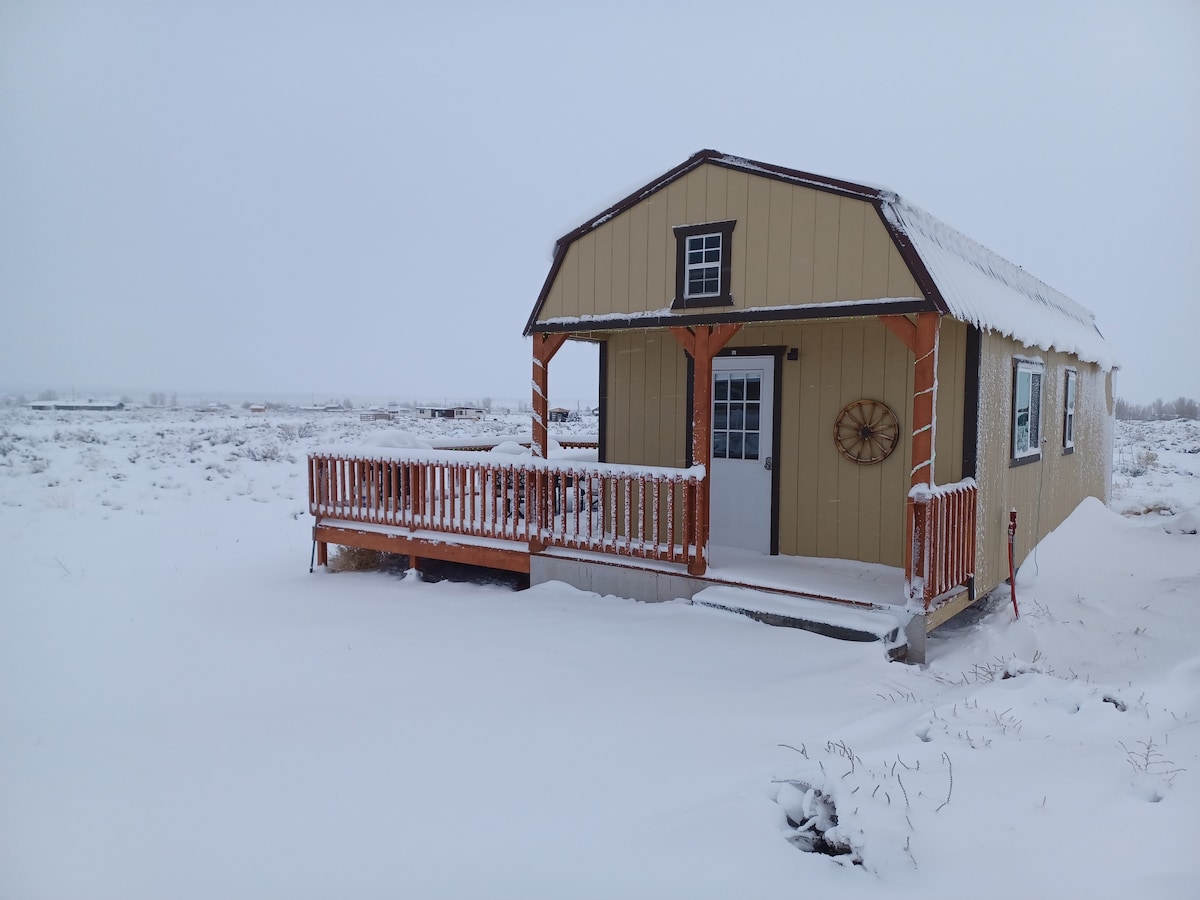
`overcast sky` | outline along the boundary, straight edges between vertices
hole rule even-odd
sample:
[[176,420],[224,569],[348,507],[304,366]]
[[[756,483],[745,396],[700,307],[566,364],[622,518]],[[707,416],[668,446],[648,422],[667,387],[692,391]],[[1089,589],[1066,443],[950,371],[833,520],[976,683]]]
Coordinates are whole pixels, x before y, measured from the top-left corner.
[[[888,186],[1089,307],[1123,359],[1118,393],[1136,402],[1200,391],[1200,1],[962,3],[778,2],[442,3],[0,0],[0,391],[239,392],[364,398],[528,397],[531,349],[520,333],[547,273],[554,240],[627,192],[705,147],[831,176]],[[595,399],[595,354],[563,351],[551,367],[551,399],[565,404]]]

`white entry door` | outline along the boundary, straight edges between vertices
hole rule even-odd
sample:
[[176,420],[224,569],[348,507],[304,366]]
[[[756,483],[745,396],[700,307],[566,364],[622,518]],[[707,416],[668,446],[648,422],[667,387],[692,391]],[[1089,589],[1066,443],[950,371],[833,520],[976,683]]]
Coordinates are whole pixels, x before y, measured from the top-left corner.
[[713,359],[710,536],[711,544],[751,549],[767,554],[771,548],[772,478],[774,356],[720,356]]

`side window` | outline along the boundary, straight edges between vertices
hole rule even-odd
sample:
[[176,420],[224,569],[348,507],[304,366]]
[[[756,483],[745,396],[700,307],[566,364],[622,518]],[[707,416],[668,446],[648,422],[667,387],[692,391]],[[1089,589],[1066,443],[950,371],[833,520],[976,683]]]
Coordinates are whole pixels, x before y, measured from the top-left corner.
[[730,286],[732,238],[735,221],[724,221],[698,225],[678,226],[673,229],[676,239],[676,290],[672,309],[733,305]]
[[1042,388],[1044,368],[1040,362],[1029,360],[1017,360],[1014,366],[1012,441],[1012,458],[1014,462],[1033,461],[1041,457],[1041,422]]
[[1075,433],[1076,381],[1077,375],[1076,370],[1069,367],[1066,371],[1063,429],[1063,447],[1064,453],[1070,453],[1074,451],[1075,443]]

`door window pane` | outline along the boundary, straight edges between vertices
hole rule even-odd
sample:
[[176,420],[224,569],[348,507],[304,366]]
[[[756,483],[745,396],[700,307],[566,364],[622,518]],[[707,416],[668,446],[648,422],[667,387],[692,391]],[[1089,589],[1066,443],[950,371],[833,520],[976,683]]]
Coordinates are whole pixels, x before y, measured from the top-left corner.
[[726,451],[727,441],[725,432],[714,432],[713,439],[713,458],[726,458]]
[[714,417],[713,428],[720,430],[725,430],[729,428],[728,417],[728,403],[718,402],[714,408]]

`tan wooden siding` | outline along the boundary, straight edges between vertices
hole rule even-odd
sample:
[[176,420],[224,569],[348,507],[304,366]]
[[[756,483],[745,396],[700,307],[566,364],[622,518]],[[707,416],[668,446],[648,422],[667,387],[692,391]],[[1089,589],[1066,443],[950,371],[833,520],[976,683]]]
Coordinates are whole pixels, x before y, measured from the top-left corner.
[[[782,554],[864,560],[898,566],[903,565],[904,502],[909,486],[913,360],[907,348],[874,317],[841,321],[745,326],[727,346],[750,354],[757,347],[798,348],[799,360],[782,360],[779,435],[780,448],[779,547]],[[672,335],[662,330],[636,330],[608,334],[608,395],[606,460],[651,465],[682,466],[686,460],[691,425],[687,418],[687,367],[685,355]],[[960,479],[962,467],[962,403],[966,326],[943,320],[938,372],[939,390],[936,475],[940,484]],[[885,461],[876,465],[857,465],[838,454],[833,438],[835,418],[845,405],[861,398],[883,401],[896,413],[900,423],[900,447]]]
[[[1039,540],[1059,525],[1086,497],[1093,496],[1107,502],[1110,493],[1113,419],[1108,395],[1111,376],[1093,365],[1082,363],[1066,354],[1036,350],[996,335],[984,334],[981,344],[980,387],[980,416],[978,462],[980,489],[977,587],[982,593],[1008,578],[1007,535],[1009,509],[1018,510],[1016,557],[1019,566]],[[1013,370],[1014,356],[1042,359],[1045,365],[1043,381],[1041,434],[1043,441],[1040,461],[1011,467]],[[1075,452],[1063,453],[1063,422],[1065,402],[1065,370],[1070,365],[1077,369]]]
[[963,432],[965,417],[965,375],[968,326],[956,320],[944,317],[940,324],[937,378],[938,385],[934,453],[934,479],[937,484],[951,484],[963,478]]
[[676,244],[673,226],[734,219],[730,286],[735,308],[761,307],[922,296],[873,206],[869,202],[705,164],[570,244],[537,320],[663,310],[674,301]]
[[687,420],[687,371],[686,356],[673,336],[665,330],[633,330],[612,333],[607,336],[609,407],[607,411],[605,457],[610,462],[681,467],[685,466],[690,432]]

